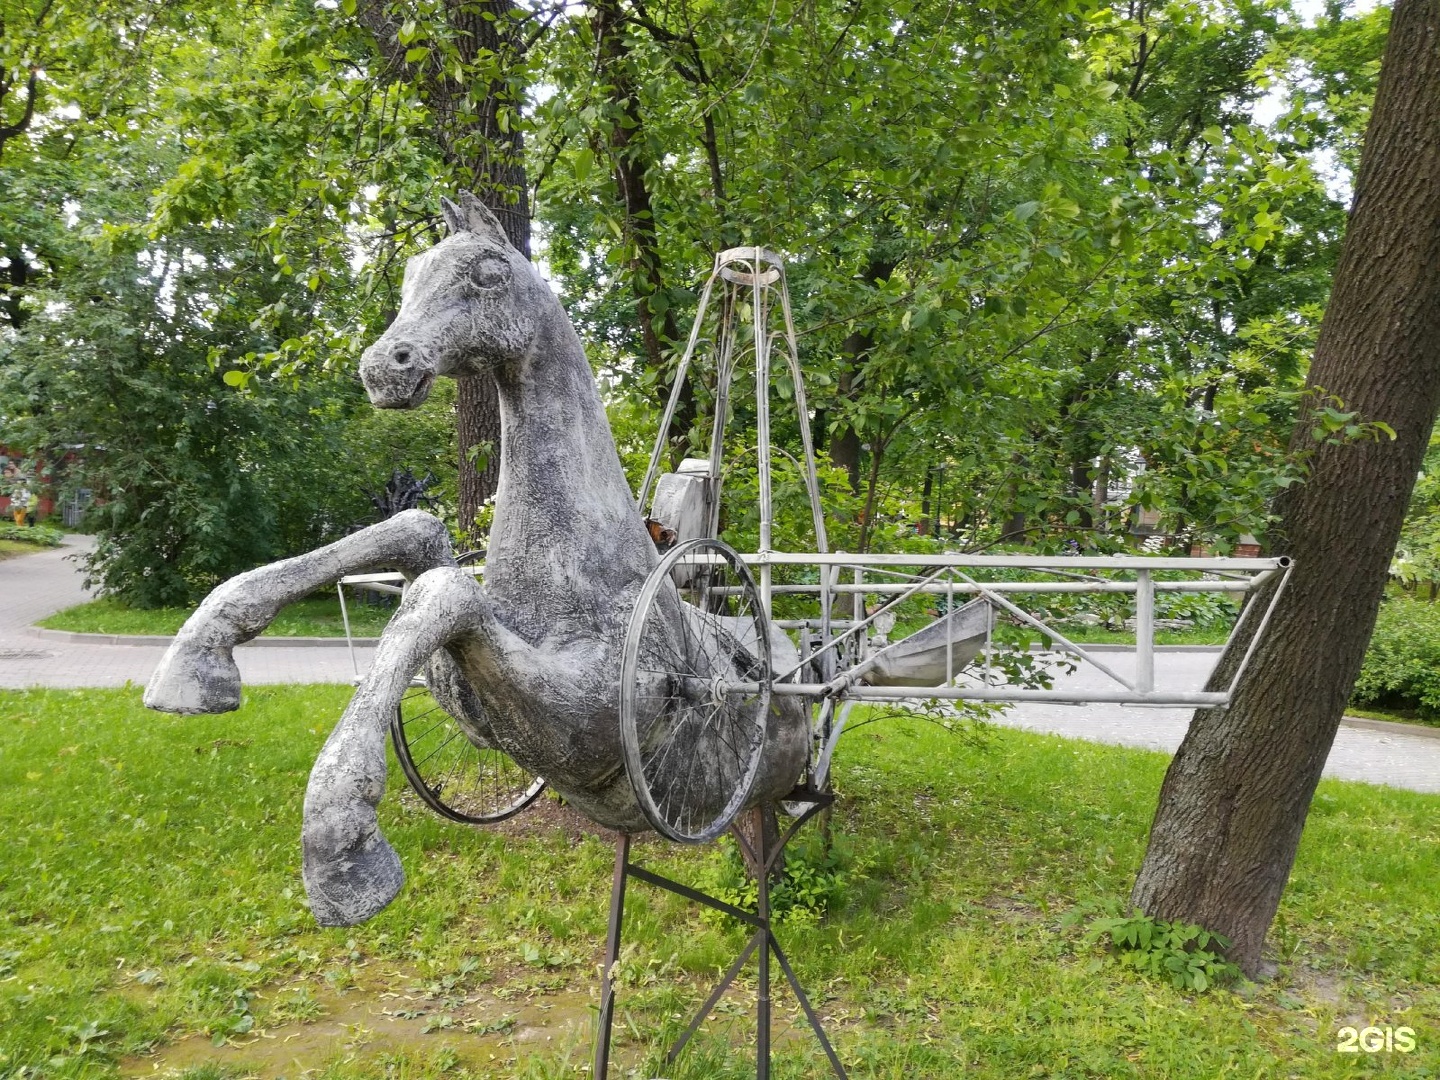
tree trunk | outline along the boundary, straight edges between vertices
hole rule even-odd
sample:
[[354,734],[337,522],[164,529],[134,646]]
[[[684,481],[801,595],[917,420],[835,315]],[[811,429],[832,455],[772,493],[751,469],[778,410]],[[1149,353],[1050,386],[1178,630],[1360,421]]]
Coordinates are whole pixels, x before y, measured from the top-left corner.
[[[1315,447],[1308,482],[1290,491],[1280,504],[1281,536],[1274,549],[1294,556],[1295,566],[1275,617],[1229,710],[1198,710],[1162,787],[1146,855],[1132,894],[1134,904],[1152,917],[1200,924],[1231,939],[1230,957],[1252,976],[1261,970],[1261,948],[1295,857],[1306,814],[1365,651],[1386,582],[1387,568],[1440,401],[1440,148],[1440,0],[1397,0],[1346,238],[1307,384],[1319,399],[1335,394],[1364,421],[1387,423],[1397,437],[1317,445],[1303,419],[1293,436],[1292,448]],[[1238,642],[1224,654],[1210,687],[1224,685],[1247,643]]]
[[[446,68],[440,49],[415,65],[404,62],[407,46],[399,40],[400,23],[384,0],[369,0],[359,6],[358,14],[392,69],[418,89],[433,117],[435,139],[450,172],[455,194],[466,186],[496,215],[512,244],[529,258],[531,229],[519,112],[523,92],[506,75],[519,68],[518,25],[511,15],[514,0],[446,0],[446,22],[461,60],[471,70],[490,57],[502,57],[501,76],[492,78],[479,101],[472,101],[468,77],[456,78],[454,71]],[[497,391],[490,376],[473,376],[457,380],[459,523],[474,544],[482,542],[475,529],[476,514],[496,490],[499,472],[500,423]]]
[[925,535],[930,532],[930,525],[932,509],[932,499],[934,484],[935,469],[927,465],[922,486],[921,501],[921,514],[917,530],[920,535]]
[[1091,495],[1092,499],[1092,518],[1095,525],[1103,531],[1108,531],[1108,523],[1106,519],[1106,506],[1109,496],[1108,488],[1111,463],[1110,455],[1106,454],[1101,459],[1095,474]]
[[29,269],[28,260],[22,249],[18,245],[4,249],[9,262],[7,272],[8,282],[0,306],[12,330],[18,331],[27,320],[29,315],[23,303],[29,281]]
[[1071,462],[1071,482],[1077,505],[1075,507],[1079,514],[1078,526],[1087,529],[1093,527],[1096,519],[1093,513],[1093,502],[1094,496],[1092,472],[1095,467],[1092,459],[1083,458]]
[[[857,431],[849,424],[841,424],[829,437],[829,457],[834,466],[845,470],[852,493],[858,495],[861,489],[860,470],[861,442]],[[869,350],[868,339],[860,340],[863,335],[853,334],[844,339],[843,351],[851,360],[849,366],[841,369],[838,382],[839,395],[847,398],[852,396],[852,374]]]
[[[653,162],[646,152],[647,144],[630,46],[626,36],[626,14],[618,0],[594,0],[592,25],[597,45],[598,61],[612,113],[609,135],[609,149],[630,253],[626,270],[635,299],[642,347],[648,367],[657,374],[665,372],[667,355],[675,349],[679,332],[667,287],[648,178]],[[690,449],[688,436],[698,414],[693,381],[687,380],[666,438],[671,448],[671,463],[674,468]],[[669,385],[662,379],[656,381],[657,403],[663,405],[669,395]]]
[[[842,341],[841,350],[844,360],[838,375],[837,391],[840,399],[853,401],[858,395],[856,384],[868,362],[875,343],[873,334],[866,330],[855,330]],[[829,440],[829,454],[833,465],[845,469],[853,493],[859,495],[861,490],[861,440],[857,430],[842,421]],[[896,269],[896,264],[891,258],[873,254],[860,279],[869,287],[875,287],[889,279]]]

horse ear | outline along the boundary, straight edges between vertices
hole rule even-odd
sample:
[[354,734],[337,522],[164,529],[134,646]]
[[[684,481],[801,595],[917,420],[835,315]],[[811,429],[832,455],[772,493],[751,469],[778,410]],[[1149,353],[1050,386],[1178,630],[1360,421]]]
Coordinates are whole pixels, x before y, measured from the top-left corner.
[[494,239],[508,243],[508,238],[502,226],[492,212],[470,191],[462,191],[460,195],[460,204],[465,216],[466,226],[471,232],[481,235],[488,235]]
[[468,227],[465,215],[461,208],[447,198],[442,196],[441,201],[441,208],[442,216],[451,234],[466,231]]

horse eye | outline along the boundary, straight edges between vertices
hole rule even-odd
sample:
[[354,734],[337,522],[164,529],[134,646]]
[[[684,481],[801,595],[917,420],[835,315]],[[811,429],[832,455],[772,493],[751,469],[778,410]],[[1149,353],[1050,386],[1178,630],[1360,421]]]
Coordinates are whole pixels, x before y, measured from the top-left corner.
[[470,280],[479,288],[492,288],[507,281],[510,273],[508,264],[503,258],[496,256],[481,256],[472,263],[469,270]]

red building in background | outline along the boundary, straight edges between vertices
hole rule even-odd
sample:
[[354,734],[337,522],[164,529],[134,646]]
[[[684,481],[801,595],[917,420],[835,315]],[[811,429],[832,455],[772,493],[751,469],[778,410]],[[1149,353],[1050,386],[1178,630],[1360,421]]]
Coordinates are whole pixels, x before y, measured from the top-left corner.
[[26,462],[24,455],[0,443],[0,520],[11,520],[13,516],[12,502],[10,495],[11,489],[21,484],[39,498],[34,516],[36,520],[44,520],[55,512],[54,492],[49,466],[42,460],[34,461],[34,472],[21,469]]

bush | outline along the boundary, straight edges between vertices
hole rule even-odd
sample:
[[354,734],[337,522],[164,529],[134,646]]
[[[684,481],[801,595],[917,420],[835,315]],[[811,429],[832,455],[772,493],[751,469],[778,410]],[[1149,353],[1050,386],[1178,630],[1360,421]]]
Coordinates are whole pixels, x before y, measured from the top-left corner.
[[1384,708],[1417,710],[1423,719],[1440,719],[1440,604],[1402,598],[1391,598],[1382,605],[1361,673],[1351,698],[1356,705],[1373,705]]
[[48,547],[58,547],[64,534],[56,529],[40,525],[22,527],[9,522],[0,522],[0,539],[8,540]]

